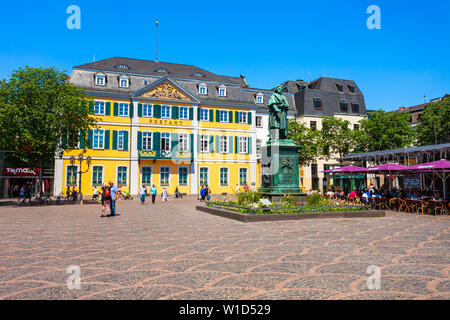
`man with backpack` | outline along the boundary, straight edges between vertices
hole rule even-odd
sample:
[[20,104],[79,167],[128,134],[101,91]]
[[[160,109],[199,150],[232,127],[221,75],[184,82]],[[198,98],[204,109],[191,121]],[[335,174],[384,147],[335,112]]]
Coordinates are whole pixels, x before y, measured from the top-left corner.
[[109,186],[109,188],[111,196],[111,212],[109,216],[115,216],[116,212],[115,207],[116,201],[117,199],[121,194],[117,187],[117,186],[113,185],[115,184],[111,181],[109,181],[110,188]]

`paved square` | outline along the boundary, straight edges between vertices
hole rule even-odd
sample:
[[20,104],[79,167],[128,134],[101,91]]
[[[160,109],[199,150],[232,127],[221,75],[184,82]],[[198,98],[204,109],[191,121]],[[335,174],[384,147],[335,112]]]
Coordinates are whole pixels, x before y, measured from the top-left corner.
[[[195,211],[196,200],[190,198],[140,206],[138,201],[119,201],[118,206],[119,216],[101,219],[99,205],[32,207],[0,207],[0,299],[450,299],[450,216],[418,216],[407,214],[390,213],[384,218],[326,219],[253,223],[247,224]],[[373,264],[381,269],[381,289],[368,290],[366,269]],[[81,273],[81,289],[67,289],[68,266],[79,266]]]

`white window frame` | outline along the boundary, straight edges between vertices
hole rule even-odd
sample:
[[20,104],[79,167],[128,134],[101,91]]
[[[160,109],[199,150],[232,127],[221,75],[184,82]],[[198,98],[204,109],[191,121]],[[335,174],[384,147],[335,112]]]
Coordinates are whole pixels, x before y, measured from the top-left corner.
[[[262,145],[262,141],[261,139],[257,139],[256,142],[256,154],[257,156],[261,156],[262,155],[262,151],[261,149]],[[259,148],[258,146],[259,144]]]
[[[164,119],[171,119],[171,117],[172,109],[170,105],[161,105],[161,118]],[[163,109],[165,108],[169,108],[169,115],[167,116],[163,116]]]
[[[199,152],[202,153],[209,153],[209,143],[210,135],[206,134],[200,134],[199,140],[200,138],[199,148]],[[202,150],[202,141],[205,136],[206,138],[206,150]]]
[[[255,119],[255,127],[260,128],[264,127],[263,126],[263,117],[261,116],[256,116]],[[260,122],[258,126],[258,119],[260,120],[259,123]]]
[[[189,185],[190,175],[189,171],[189,167],[187,166],[179,166],[178,169],[178,186],[188,187]],[[180,170],[181,168],[185,168],[187,171],[187,183],[182,185],[180,183]]]
[[[95,100],[94,103],[94,114],[97,115],[105,115],[106,111],[106,101],[102,100]],[[96,109],[96,104],[98,103],[102,103],[103,105],[103,112],[98,112],[97,114]]]
[[[239,124],[247,124],[248,122],[248,116],[247,112],[241,111],[239,111]],[[242,118],[245,118],[245,121],[242,120]],[[243,115],[243,117],[240,116]]]
[[[105,172],[104,165],[97,164],[93,164],[91,168],[91,187],[98,186],[102,186],[105,180],[104,179],[104,174]],[[94,167],[101,167],[102,169],[102,180],[100,184],[95,184],[94,186],[93,181]]]
[[146,168],[150,168],[151,173],[150,178],[150,183],[145,183],[146,185],[149,184],[153,184],[153,166],[146,165],[142,165],[140,169],[140,183],[139,187],[141,187],[144,182],[143,181],[143,169]]
[[[239,150],[239,154],[247,154],[248,152],[248,137],[246,136],[239,136],[238,142]],[[245,150],[243,151],[241,151],[242,147],[243,144],[245,146]]]
[[256,103],[259,104],[263,104],[264,102],[264,96],[262,95],[257,95],[256,98]]
[[248,186],[249,184],[249,171],[247,167],[239,167],[238,172],[238,178],[239,186],[244,186],[245,184],[246,183],[242,184],[241,185],[240,173],[241,169],[245,169],[246,173],[246,182]]
[[205,183],[209,186],[210,186],[210,182],[209,184],[210,178],[210,174],[209,167],[201,166],[203,167],[199,167],[199,173],[198,178],[199,186],[205,185],[205,184],[201,184],[201,169],[207,169],[207,182]]
[[[219,121],[223,123],[229,123],[229,110],[219,110]],[[226,114],[225,115],[226,120],[222,120],[222,113]]]
[[[142,115],[143,117],[152,118],[153,116],[153,104],[145,103],[143,104],[142,105]],[[150,116],[148,110],[148,108],[150,111]],[[144,110],[148,111],[144,113]]]
[[[141,147],[143,151],[146,151],[153,150],[153,132],[151,131],[142,131],[142,136]],[[150,139],[150,143],[149,144],[150,148],[144,148],[144,138],[148,138]],[[144,134],[148,134],[150,135],[149,137],[145,137]]]
[[219,149],[220,153],[225,154],[229,152],[228,140],[228,136],[224,135],[220,135],[222,136],[219,136]]
[[[116,168],[116,186],[118,185],[123,186],[127,186],[128,184],[129,173],[129,169],[127,165],[117,165]],[[125,184],[121,183],[119,183],[118,175],[119,173],[119,168],[122,168],[120,167],[126,168],[126,175]]]
[[[181,152],[185,152],[189,151],[189,137],[190,139],[189,133],[180,133],[178,139],[178,144],[180,153]],[[184,137],[183,144],[182,141],[182,137]]]
[[[208,89],[207,91],[207,86],[202,86],[204,85],[200,86],[199,87],[199,95],[207,95]],[[204,90],[204,92],[201,91]]]
[[[122,88],[128,88],[129,86],[129,79],[125,78],[119,78],[119,87]],[[122,85],[122,81],[125,81],[126,83],[126,85]]]
[[[79,177],[78,173],[79,169],[79,165],[77,164],[72,165],[70,164],[66,164],[65,173],[65,177],[64,182],[66,189],[69,186],[74,187],[78,187],[79,183],[78,178]],[[68,167],[73,167],[71,166],[76,167],[75,178],[75,184],[72,184],[68,185],[67,183],[68,171]]]
[[[96,150],[104,150],[105,144],[105,130],[103,129],[93,129],[92,136],[92,148]],[[102,141],[101,148],[98,140],[97,148],[95,145],[95,138],[97,137],[102,137]],[[100,131],[102,132],[101,135],[97,134],[96,136],[96,132],[100,132]]]
[[[122,150],[122,151],[124,150],[125,142],[125,137],[124,132],[127,132],[127,130],[118,130],[117,133],[117,150]],[[120,142],[120,137],[122,134],[122,147],[120,147],[119,140]]]
[[[96,75],[95,78],[95,85],[100,86],[105,86],[106,84],[106,76]],[[99,80],[102,79],[102,83],[99,83]]]
[[[209,122],[209,119],[210,109],[201,108],[200,111],[200,121],[205,122]],[[206,120],[204,119],[202,119],[202,112],[206,112]]]
[[[188,120],[189,118],[189,107],[184,106],[180,106],[179,109],[179,119],[182,120]],[[186,110],[186,115],[185,117],[181,117],[181,113],[182,115],[181,111],[182,109]]]
[[[229,180],[230,176],[229,178],[229,173],[230,171],[228,167],[219,167],[219,186],[221,187],[225,187],[230,185]],[[227,173],[227,177],[226,182],[227,182],[226,184],[222,184],[221,175],[221,169],[226,169]]]
[[[171,151],[171,133],[169,132],[161,132],[160,135],[160,150],[163,151]],[[164,149],[162,148],[163,134],[167,134],[168,136],[168,148]]]
[[[118,107],[118,116],[121,117],[128,117],[129,115],[130,105],[129,103],[119,102]],[[120,114],[121,112],[121,105],[127,105],[126,112],[126,114]]]
[[[221,97],[226,97],[227,95],[227,91],[226,87],[219,87],[218,90],[218,95]],[[222,93],[223,91],[223,95]]]
[[[159,166],[159,183],[160,187],[170,187],[171,183],[171,167],[169,166]],[[163,168],[167,168],[168,170],[168,184],[162,184],[162,176],[161,172]]]

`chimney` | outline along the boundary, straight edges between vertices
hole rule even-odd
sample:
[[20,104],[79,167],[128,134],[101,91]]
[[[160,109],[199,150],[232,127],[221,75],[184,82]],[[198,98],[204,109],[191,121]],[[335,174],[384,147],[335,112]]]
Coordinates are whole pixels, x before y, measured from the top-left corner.
[[240,77],[242,80],[244,84],[244,87],[246,88],[250,87],[249,86],[245,78],[245,75],[243,74],[241,74]]

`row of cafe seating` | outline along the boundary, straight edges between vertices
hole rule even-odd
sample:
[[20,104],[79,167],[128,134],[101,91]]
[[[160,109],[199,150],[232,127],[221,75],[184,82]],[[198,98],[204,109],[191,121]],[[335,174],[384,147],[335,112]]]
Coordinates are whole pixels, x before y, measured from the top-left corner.
[[[433,178],[437,177],[441,179],[442,183],[442,193],[434,192],[432,195],[424,193],[419,197],[409,192],[398,193],[389,192],[386,194],[375,196],[368,198],[369,203],[367,203],[372,209],[403,211],[403,212],[419,214],[450,214],[450,205],[448,199],[448,194],[446,186],[446,182],[450,175],[450,161],[446,160],[437,161],[410,166],[404,166],[396,164],[384,164],[372,167],[366,168],[351,166],[337,168],[323,171],[326,173],[362,173],[383,174],[391,176],[409,175],[408,176],[414,175],[431,174]],[[362,199],[359,197],[352,200],[354,202],[361,202]],[[418,189],[417,193],[421,193]]]

